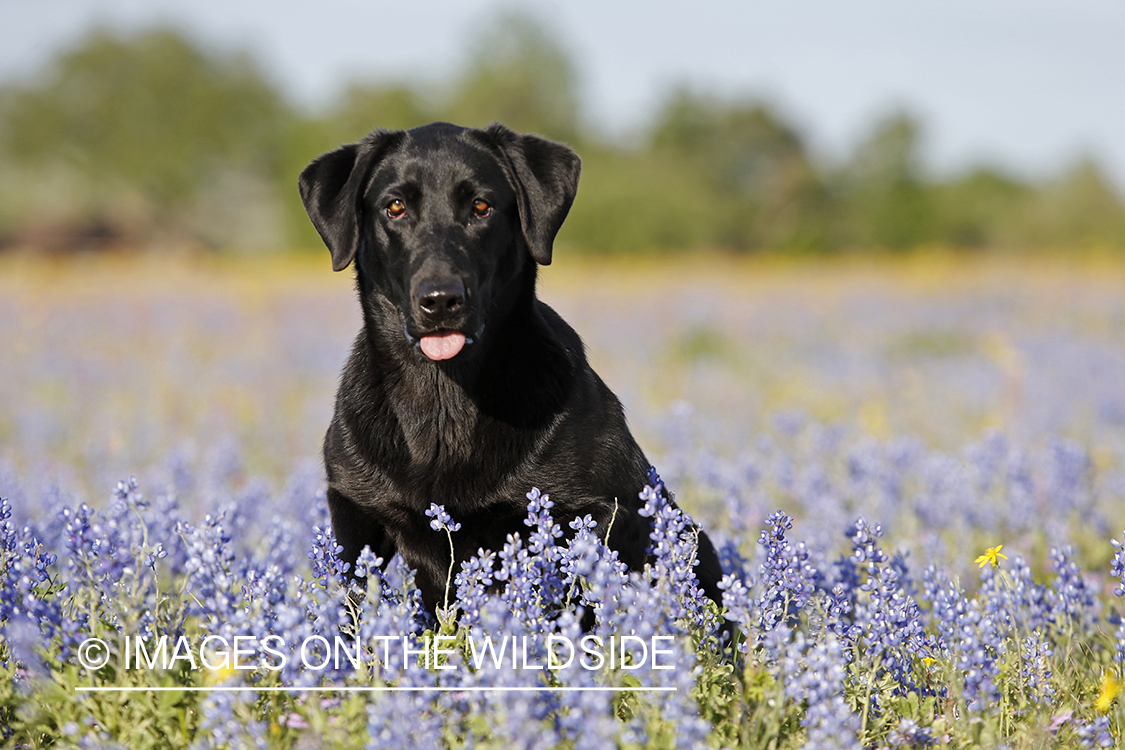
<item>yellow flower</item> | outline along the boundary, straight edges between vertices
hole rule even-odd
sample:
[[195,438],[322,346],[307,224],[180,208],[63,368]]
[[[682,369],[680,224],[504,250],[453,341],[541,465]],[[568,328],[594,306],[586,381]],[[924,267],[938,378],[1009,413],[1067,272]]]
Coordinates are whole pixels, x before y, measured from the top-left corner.
[[1122,691],[1122,681],[1107,672],[1103,676],[1099,695],[1094,704],[1095,709],[1100,713],[1104,713],[1108,711],[1112,703]]
[[978,557],[975,561],[982,568],[987,564],[991,563],[994,567],[999,565],[999,558],[1008,559],[1008,557],[1000,552],[1004,545],[999,545],[995,547],[988,548],[984,554]]

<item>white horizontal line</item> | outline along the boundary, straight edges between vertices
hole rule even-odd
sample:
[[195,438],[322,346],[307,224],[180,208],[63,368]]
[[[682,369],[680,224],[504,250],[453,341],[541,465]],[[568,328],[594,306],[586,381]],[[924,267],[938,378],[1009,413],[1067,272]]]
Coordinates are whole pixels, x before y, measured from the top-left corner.
[[439,687],[417,686],[346,686],[288,687],[280,686],[258,687],[247,686],[209,687],[188,686],[182,687],[154,686],[79,686],[74,688],[75,692],[175,692],[179,691],[192,692],[517,692],[521,691],[536,692],[546,691],[565,692],[663,692],[676,691],[677,687],[597,687],[551,686],[529,687]]

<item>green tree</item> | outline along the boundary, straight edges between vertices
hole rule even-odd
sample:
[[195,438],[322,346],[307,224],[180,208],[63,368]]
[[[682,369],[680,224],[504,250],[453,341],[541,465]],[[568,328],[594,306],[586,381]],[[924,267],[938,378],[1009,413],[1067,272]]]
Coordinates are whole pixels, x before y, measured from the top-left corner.
[[1120,248],[1125,247],[1125,207],[1120,196],[1094,161],[1088,158],[1079,161],[1059,178],[1049,182],[1042,187],[1021,216],[1015,232],[1022,246],[1055,247],[1106,245]]
[[754,101],[726,103],[682,90],[673,95],[656,122],[649,138],[652,157],[669,159],[679,172],[697,175],[708,188],[695,199],[704,200],[720,213],[716,223],[707,229],[709,236],[702,238],[707,244],[737,249],[775,248],[790,249],[796,246],[816,246],[825,242],[823,215],[826,210],[826,194],[799,133],[766,104]]
[[937,226],[935,231],[940,241],[955,247],[983,249],[1009,244],[1016,239],[1012,226],[1027,209],[1036,192],[1031,186],[997,170],[983,167],[972,170],[966,175],[938,185],[933,188]]
[[286,140],[291,137],[294,114],[246,54],[206,54],[173,30],[155,29],[124,38],[99,30],[59,58],[45,73],[28,85],[6,88],[0,95],[0,150],[14,167],[32,174],[59,171],[86,185],[87,211],[113,213],[118,202],[140,202],[152,223],[206,224],[189,216],[212,189],[236,191],[243,188],[261,200],[272,201],[274,188],[286,166]]
[[896,113],[876,123],[872,133],[859,147],[842,175],[841,186],[844,200],[843,233],[845,240],[864,247],[872,246],[896,249],[906,249],[934,238],[934,209],[931,196],[923,179],[919,156],[920,126],[915,119],[904,113]]

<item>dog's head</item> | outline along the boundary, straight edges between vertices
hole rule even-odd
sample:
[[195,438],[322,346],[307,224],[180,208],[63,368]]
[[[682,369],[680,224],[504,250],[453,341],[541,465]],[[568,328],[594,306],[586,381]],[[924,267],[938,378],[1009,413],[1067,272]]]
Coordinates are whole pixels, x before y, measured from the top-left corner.
[[406,131],[377,131],[314,160],[299,176],[299,189],[307,213],[331,253],[334,271],[342,270],[355,260],[383,306],[397,310],[405,339],[434,361],[455,358],[482,335],[493,309],[514,292],[509,287],[531,266],[550,263],[553,241],[574,200],[580,171],[580,159],[570,148],[535,136],[517,134],[498,124],[480,130],[436,123]]

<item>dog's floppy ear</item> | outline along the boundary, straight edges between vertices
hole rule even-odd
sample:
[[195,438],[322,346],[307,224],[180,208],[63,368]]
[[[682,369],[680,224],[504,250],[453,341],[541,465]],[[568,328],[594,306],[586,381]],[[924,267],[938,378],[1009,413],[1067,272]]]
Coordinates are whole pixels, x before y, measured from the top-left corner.
[[360,202],[367,177],[373,164],[400,133],[379,130],[374,132],[358,142],[342,146],[315,159],[300,174],[298,185],[302,201],[309,218],[331,253],[333,270],[340,271],[347,267],[356,255],[361,239],[361,207]]
[[530,253],[536,262],[544,266],[551,262],[553,241],[575,198],[581,169],[581,161],[577,154],[567,146],[532,135],[517,134],[497,122],[484,130],[490,136],[506,157],[512,175],[523,234]]

